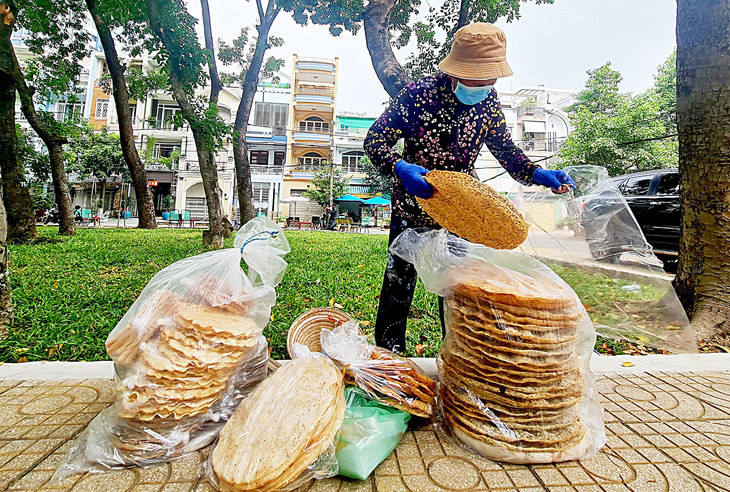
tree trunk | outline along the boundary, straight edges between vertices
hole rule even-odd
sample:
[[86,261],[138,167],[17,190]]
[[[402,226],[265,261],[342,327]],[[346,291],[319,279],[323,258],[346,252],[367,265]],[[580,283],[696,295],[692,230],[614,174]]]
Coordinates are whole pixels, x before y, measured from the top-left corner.
[[[203,241],[205,246],[215,248],[222,248],[224,230],[222,222],[223,218],[221,197],[222,193],[218,183],[218,175],[215,160],[215,155],[213,150],[206,141],[206,132],[187,94],[183,88],[183,79],[181,69],[181,47],[170,37],[170,31],[161,25],[159,7],[156,0],[145,0],[150,27],[166,49],[169,59],[170,74],[169,78],[173,95],[179,106],[185,120],[189,123],[195,142],[201,176],[206,197],[209,219],[209,229],[203,233]],[[211,91],[211,100],[217,100],[217,95],[214,84]]]
[[374,69],[382,85],[389,95],[393,98],[411,81],[394,55],[389,37],[390,15],[396,0],[371,0],[365,9],[364,16],[364,27],[366,38],[366,43]]
[[131,175],[134,186],[139,218],[138,227],[144,229],[156,229],[156,223],[153,196],[150,189],[144,164],[141,160],[135,145],[132,121],[129,108],[129,94],[124,73],[126,67],[120,63],[111,31],[98,9],[97,0],[86,0],[87,7],[95,24],[102,45],[112,81],[113,95],[117,114],[122,151]]
[[[0,138],[0,161],[12,167],[18,168],[17,155],[17,143],[15,127],[15,92],[14,69],[12,61],[12,46],[10,42],[10,37],[12,33],[12,25],[6,25],[0,18],[0,134],[7,138]],[[7,333],[7,326],[12,321],[13,311],[8,272],[7,223],[4,200],[0,198],[0,338],[4,338]],[[1,177],[4,184],[4,176]]]
[[274,0],[269,0],[265,14],[258,3],[260,20],[257,28],[258,34],[256,46],[251,62],[244,79],[243,92],[239,105],[234,126],[236,134],[234,142],[234,160],[236,172],[237,190],[239,205],[240,222],[243,224],[254,218],[255,214],[253,201],[252,184],[248,147],[245,137],[256,90],[258,85],[260,71],[262,66],[266,50],[269,48],[268,39],[270,29],[279,11],[279,7],[274,7]]
[[48,151],[55,197],[59,213],[59,235],[73,235],[75,231],[72,203],[67,179],[63,154],[63,146],[68,140],[56,132],[40,118],[33,103],[33,91],[28,86],[23,75],[16,55],[13,50],[12,57],[17,90],[21,100],[21,108],[28,122],[47,147]]
[[730,3],[699,0],[678,0],[677,31],[677,107],[679,142],[680,195],[682,215],[678,270],[675,285],[679,297],[691,317],[692,325],[699,340],[728,337],[730,330],[730,143],[730,58],[727,54],[730,50]]
[[12,124],[1,129],[2,140],[6,142],[6,153],[0,156],[0,173],[2,177],[2,188],[8,224],[8,240],[18,242],[28,242],[36,238],[35,216],[29,191],[23,174],[17,159],[17,148],[14,112],[15,108],[16,92],[15,74],[13,59],[14,54],[10,38],[12,31],[12,25],[7,25],[0,18],[0,61],[3,65],[0,69],[3,73],[2,98],[3,111],[12,112],[12,117],[5,115],[4,125]]
[[459,15],[457,23],[456,30],[460,29],[462,27],[466,26],[468,22],[468,17],[470,4],[470,0],[461,0],[460,7]]

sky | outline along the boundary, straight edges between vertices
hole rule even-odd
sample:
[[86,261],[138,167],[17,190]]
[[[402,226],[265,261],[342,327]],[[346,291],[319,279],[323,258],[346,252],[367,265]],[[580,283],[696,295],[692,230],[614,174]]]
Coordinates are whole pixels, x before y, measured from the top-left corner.
[[[556,0],[552,5],[521,4],[521,19],[508,23],[500,21],[496,24],[507,34],[507,59],[514,72],[513,76],[498,80],[496,90],[517,90],[521,87],[543,85],[547,87],[579,90],[584,87],[587,71],[608,62],[623,75],[622,91],[635,93],[642,92],[651,87],[656,69],[671,53],[675,46],[676,0]],[[281,12],[275,22],[270,34],[284,38],[285,46],[269,50],[269,54],[285,59],[284,74],[291,74],[293,54],[311,57],[339,58],[337,111],[380,113],[388,99],[372,67],[362,28],[356,36],[346,32],[338,37],[332,37],[325,26],[298,26],[288,13]],[[209,0],[214,38],[222,38],[229,43],[245,25],[253,26],[256,20],[255,2],[239,0]],[[200,17],[200,4],[195,0],[188,0],[190,11],[195,17]],[[395,52],[402,63],[413,50],[413,45]],[[438,0],[430,0],[430,5],[439,6]]]

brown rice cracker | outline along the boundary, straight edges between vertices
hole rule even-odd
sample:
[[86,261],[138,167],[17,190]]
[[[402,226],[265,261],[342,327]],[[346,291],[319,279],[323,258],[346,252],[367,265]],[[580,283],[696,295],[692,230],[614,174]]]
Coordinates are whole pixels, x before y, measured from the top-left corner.
[[215,307],[198,304],[183,303],[179,305],[175,315],[175,320],[182,325],[188,324],[192,324],[196,330],[202,333],[214,335],[230,335],[234,337],[251,337],[257,331],[257,327],[253,320],[245,318],[233,313],[223,311]]
[[433,196],[427,199],[417,198],[419,205],[442,227],[472,242],[498,249],[514,249],[526,240],[529,226],[511,202],[487,185],[464,173],[434,170],[429,172],[424,178],[434,187]]
[[452,324],[450,327],[451,332],[460,336],[479,346],[481,348],[488,351],[497,351],[530,357],[543,358],[552,358],[555,360],[566,360],[575,350],[575,344],[571,343],[548,345],[522,344],[511,343],[504,340],[500,340],[478,331],[467,324]]
[[474,278],[461,283],[452,288],[454,294],[465,296],[479,301],[480,304],[491,303],[540,311],[549,314],[553,311],[560,310],[570,314],[579,313],[579,303],[573,290],[566,284],[540,276],[531,276],[506,268],[490,265],[485,265],[480,268],[480,278]]
[[457,309],[465,314],[479,317],[486,320],[498,321],[519,326],[528,325],[531,329],[544,331],[550,328],[571,328],[579,325],[583,318],[583,313],[566,312],[552,313],[544,310],[532,309],[517,309],[513,311],[508,309],[498,309],[495,304],[481,301],[472,297],[459,294],[455,294],[449,302],[449,306],[453,309]]

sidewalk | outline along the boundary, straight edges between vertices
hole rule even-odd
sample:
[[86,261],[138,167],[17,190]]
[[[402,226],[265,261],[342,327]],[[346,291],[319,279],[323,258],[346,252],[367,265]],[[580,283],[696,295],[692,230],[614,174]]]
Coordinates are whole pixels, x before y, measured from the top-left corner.
[[[730,354],[704,354],[695,356],[595,357],[593,362],[604,407],[608,443],[597,457],[586,461],[534,466],[501,464],[464,453],[440,431],[425,423],[412,426],[394,453],[363,483],[335,478],[316,482],[301,489],[315,491],[476,491],[497,490],[505,492],[568,491],[679,491],[684,492],[730,490]],[[50,490],[47,483],[75,437],[83,430],[91,419],[112,402],[113,385],[111,362],[92,363],[33,363],[0,365],[0,489],[16,491],[40,490],[105,492],[120,491],[137,492],[211,490],[207,482],[198,478],[199,464],[208,456],[205,450],[169,463],[141,468],[72,477]],[[433,360],[418,360],[429,373],[434,371]],[[634,367],[622,367],[624,361],[634,362]]]

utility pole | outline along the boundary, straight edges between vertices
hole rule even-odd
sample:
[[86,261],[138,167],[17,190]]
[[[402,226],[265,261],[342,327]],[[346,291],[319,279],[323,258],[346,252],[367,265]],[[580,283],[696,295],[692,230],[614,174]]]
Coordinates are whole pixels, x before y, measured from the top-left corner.
[[333,205],[333,166],[334,166],[332,162],[330,162],[329,177],[329,206],[332,207]]

